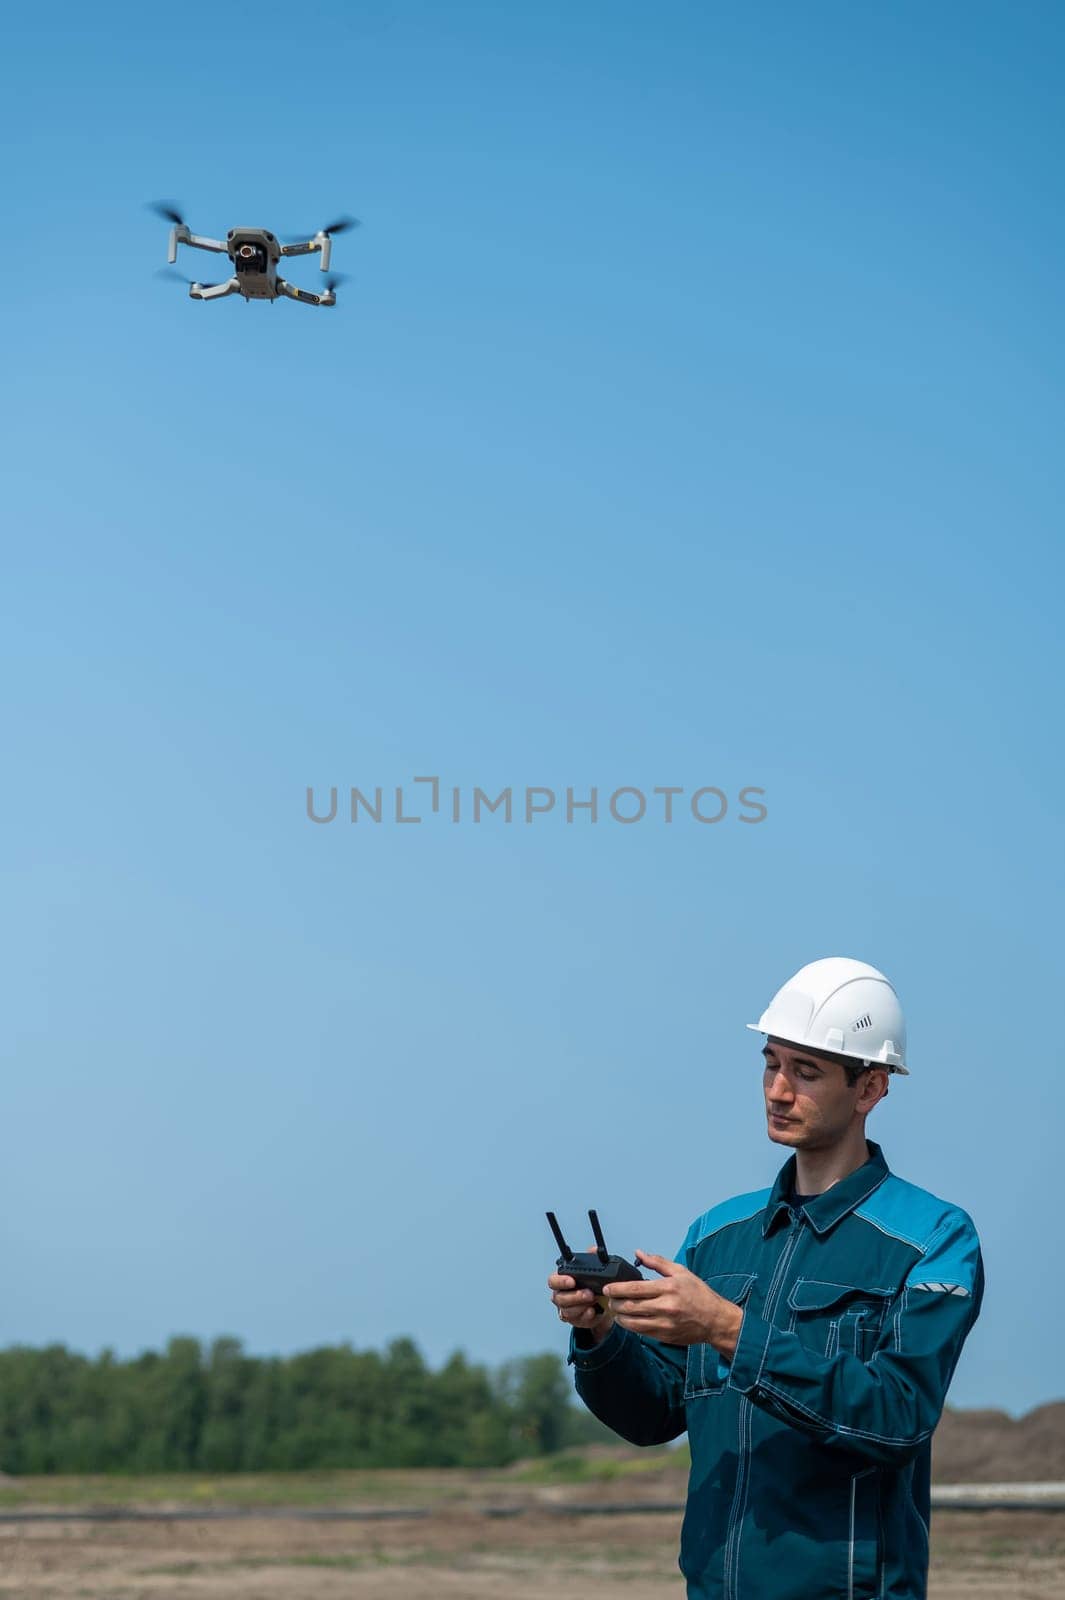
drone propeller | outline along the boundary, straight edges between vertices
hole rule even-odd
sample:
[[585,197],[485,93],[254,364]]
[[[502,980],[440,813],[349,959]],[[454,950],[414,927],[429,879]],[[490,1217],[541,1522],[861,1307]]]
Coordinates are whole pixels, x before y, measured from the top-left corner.
[[184,225],[184,219],[174,202],[165,201],[149,202],[147,208],[178,227]]
[[361,225],[359,219],[345,215],[325,227],[311,230],[286,236],[286,242],[293,243],[314,239],[318,234],[330,236],[344,232]]
[[217,284],[205,283],[200,280],[191,278],[178,271],[172,265],[157,270],[154,275],[159,278],[167,278],[179,281],[189,286],[195,285],[203,289],[217,287]]
[[340,285],[347,281],[348,274],[336,273],[331,273],[325,279],[325,286],[328,291],[332,292]]

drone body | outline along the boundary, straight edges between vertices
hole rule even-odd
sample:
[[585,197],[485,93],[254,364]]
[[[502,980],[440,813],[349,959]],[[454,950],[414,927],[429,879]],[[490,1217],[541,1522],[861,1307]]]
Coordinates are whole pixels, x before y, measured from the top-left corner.
[[340,278],[328,278],[323,294],[298,288],[280,276],[277,269],[281,257],[321,253],[320,269],[327,272],[331,259],[332,235],[358,224],[354,218],[343,218],[306,239],[284,244],[272,233],[264,229],[242,227],[229,230],[224,241],[193,234],[176,209],[160,202],[154,209],[172,223],[167,260],[172,265],[176,261],[178,244],[229,256],[234,268],[234,275],[224,282],[212,284],[189,281],[189,297],[199,300],[215,300],[239,293],[247,300],[275,300],[282,296],[313,306],[332,306],[336,304],[335,288]]

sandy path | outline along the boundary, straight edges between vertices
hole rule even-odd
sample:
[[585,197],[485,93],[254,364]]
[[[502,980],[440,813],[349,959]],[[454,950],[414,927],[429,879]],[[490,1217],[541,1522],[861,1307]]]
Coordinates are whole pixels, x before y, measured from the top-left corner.
[[[406,1524],[327,1524],[256,1519],[226,1523],[12,1524],[0,1528],[0,1594],[27,1600],[341,1600],[500,1600],[583,1600],[609,1583],[628,1600],[682,1600],[683,1588],[676,1568],[677,1518],[665,1516],[555,1518],[532,1511],[518,1519],[498,1519],[465,1510]],[[1065,1594],[1065,1513],[940,1513],[934,1522],[930,1600],[1060,1600]]]

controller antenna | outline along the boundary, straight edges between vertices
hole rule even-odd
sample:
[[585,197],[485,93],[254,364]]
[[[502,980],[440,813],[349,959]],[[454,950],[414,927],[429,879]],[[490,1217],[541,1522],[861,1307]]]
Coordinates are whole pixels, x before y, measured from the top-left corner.
[[554,1213],[548,1210],[546,1216],[560,1250],[560,1254],[565,1262],[572,1260],[574,1254],[570,1249],[561,1231]]
[[596,1244],[598,1258],[603,1265],[609,1264],[610,1258],[596,1211],[591,1209],[588,1214]]

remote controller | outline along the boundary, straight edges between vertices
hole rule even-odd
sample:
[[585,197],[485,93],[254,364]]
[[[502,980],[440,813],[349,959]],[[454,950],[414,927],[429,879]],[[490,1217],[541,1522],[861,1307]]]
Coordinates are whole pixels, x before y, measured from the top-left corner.
[[643,1280],[643,1275],[635,1265],[622,1257],[608,1253],[596,1211],[591,1209],[588,1214],[596,1244],[596,1251],[574,1252],[569,1248],[553,1212],[547,1211],[546,1216],[560,1250],[560,1254],[556,1264],[557,1271],[572,1277],[577,1287],[591,1289],[596,1295],[596,1304],[600,1311],[606,1310],[601,1291],[604,1285],[615,1282]]

